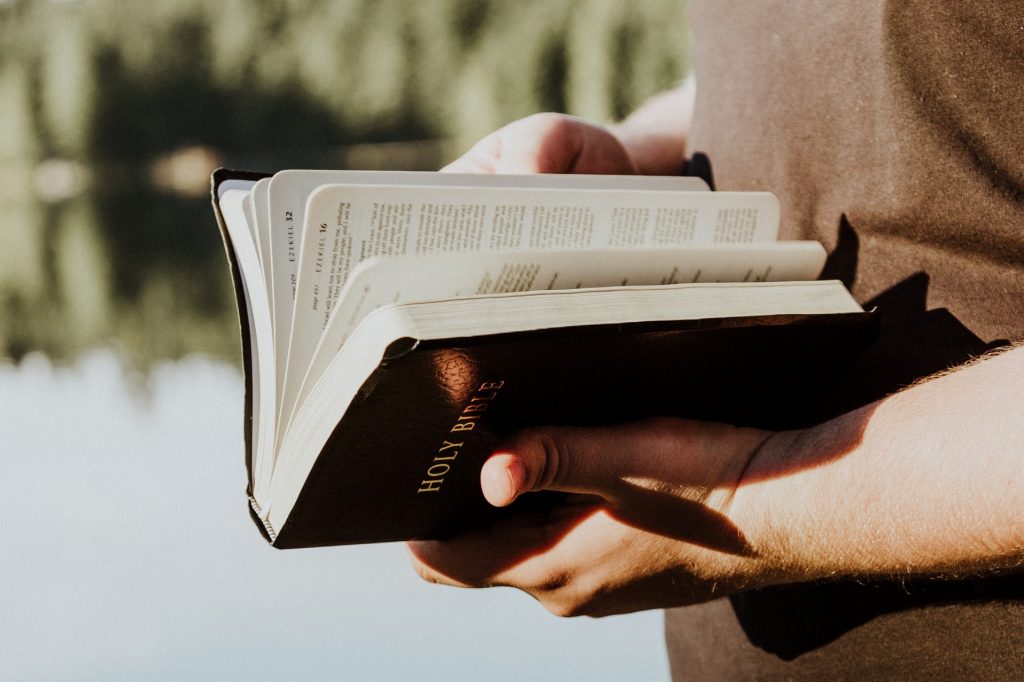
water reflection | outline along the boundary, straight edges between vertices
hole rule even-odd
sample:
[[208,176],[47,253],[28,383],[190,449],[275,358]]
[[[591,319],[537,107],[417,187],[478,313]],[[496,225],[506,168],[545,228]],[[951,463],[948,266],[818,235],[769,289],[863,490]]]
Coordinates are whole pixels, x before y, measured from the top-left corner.
[[110,345],[123,352],[130,366],[145,369],[157,360],[198,352],[231,359],[236,353],[229,287],[205,194],[207,173],[217,164],[271,170],[285,167],[436,168],[476,137],[510,119],[536,110],[565,108],[601,120],[621,114],[645,96],[679,79],[685,64],[685,31],[679,2],[655,0],[629,5],[601,0],[507,4],[480,0],[425,0],[415,3],[369,1],[264,3],[258,11],[249,3],[152,2],[11,0],[0,7],[0,213],[0,357],[19,359],[34,348],[63,361],[85,348]]
[[0,353],[16,359],[35,349],[57,359],[68,359],[84,348],[107,345],[119,348],[134,366],[148,366],[157,360],[199,351],[228,359],[237,353],[229,287],[225,276],[222,250],[210,223],[208,206],[202,201],[163,194],[139,186],[136,191],[106,195],[87,193],[59,203],[11,202],[5,208],[4,247],[0,261],[3,314],[0,318]]
[[236,370],[226,363],[200,358],[154,366],[144,395],[131,387],[115,354],[105,351],[86,354],[73,367],[55,368],[42,354],[29,354],[18,367],[0,362],[0,412],[4,417],[0,508],[3,512],[4,550],[0,565],[2,676],[6,679],[477,679],[623,679],[664,679],[667,667],[658,643],[661,615],[653,613],[602,621],[562,621],[546,615],[530,600],[508,591],[467,592],[424,585],[411,572],[401,544],[281,552],[268,547],[253,527],[246,511],[241,454],[241,380]]

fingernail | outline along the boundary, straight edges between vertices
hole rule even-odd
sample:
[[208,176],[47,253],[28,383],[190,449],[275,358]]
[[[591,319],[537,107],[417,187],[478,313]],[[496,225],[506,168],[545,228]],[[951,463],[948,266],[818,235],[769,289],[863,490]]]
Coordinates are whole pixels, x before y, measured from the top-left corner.
[[504,456],[491,461],[482,470],[484,496],[494,506],[505,506],[511,503],[519,493],[525,479],[525,468],[520,460],[516,457]]
[[525,483],[526,473],[525,467],[522,461],[518,458],[512,458],[505,469],[507,474],[509,490],[509,504],[519,495]]

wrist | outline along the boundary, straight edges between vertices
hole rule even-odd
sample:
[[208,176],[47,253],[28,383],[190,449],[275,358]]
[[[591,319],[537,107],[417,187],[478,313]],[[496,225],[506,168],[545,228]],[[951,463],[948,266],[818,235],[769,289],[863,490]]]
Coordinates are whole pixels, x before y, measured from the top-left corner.
[[855,452],[863,446],[865,422],[872,408],[862,408],[820,425],[808,428],[774,433],[765,440],[752,458],[738,486],[734,508],[738,524],[749,535],[754,560],[751,570],[761,585],[802,582],[844,576],[864,576],[890,572],[883,566],[891,557],[882,558],[878,553],[893,537],[888,531],[872,532],[868,515],[862,511],[879,502],[875,491],[865,496],[864,484],[847,467]]
[[689,551],[696,551],[700,558],[694,563],[707,572],[699,576],[706,582],[717,586],[717,591],[726,594],[778,584],[796,582],[810,579],[799,567],[789,560],[790,554],[784,550],[788,543],[781,531],[786,528],[784,520],[776,523],[768,504],[770,500],[767,483],[757,471],[762,471],[766,460],[773,460],[790,451],[790,445],[797,437],[797,432],[776,432],[714,424],[710,431],[703,432],[705,465],[709,471],[717,464],[717,474],[712,478],[703,503],[720,521],[711,524],[715,529],[706,535],[720,534],[720,542],[690,544]]
[[750,458],[738,482],[729,509],[729,517],[746,540],[750,552],[738,560],[734,568],[736,582],[743,589],[806,581],[827,577],[830,573],[827,568],[810,566],[793,551],[795,523],[787,506],[793,499],[779,500],[774,494],[773,473],[784,469],[783,462],[791,457],[804,433],[800,430],[771,432],[761,442]]

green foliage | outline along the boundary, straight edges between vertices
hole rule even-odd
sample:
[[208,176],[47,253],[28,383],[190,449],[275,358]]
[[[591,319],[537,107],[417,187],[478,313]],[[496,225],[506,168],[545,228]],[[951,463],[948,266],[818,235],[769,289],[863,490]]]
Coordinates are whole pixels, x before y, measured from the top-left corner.
[[[222,254],[205,199],[164,195],[147,185],[151,159],[193,144],[213,149],[229,163],[273,169],[288,166],[437,167],[445,156],[509,121],[541,110],[560,110],[603,121],[620,117],[649,96],[682,80],[688,64],[683,0],[170,0],[8,0],[0,5],[0,204],[5,216],[0,233],[0,356],[19,357],[35,348],[64,359],[93,344],[117,345],[135,366],[198,351],[234,358],[237,354],[233,305]],[[66,167],[84,169],[86,193],[33,198],[40,190],[39,162],[54,157],[75,161]]]
[[679,0],[505,0],[225,0],[215,3],[198,0],[85,0],[57,3],[39,1],[0,5],[0,86],[16,93],[5,124],[20,134],[28,106],[42,147],[37,153],[87,158],[142,157],[193,142],[219,147],[316,145],[433,138],[468,139],[519,116],[539,110],[564,110],[602,120],[622,115],[645,98],[681,79],[687,66],[683,3]]

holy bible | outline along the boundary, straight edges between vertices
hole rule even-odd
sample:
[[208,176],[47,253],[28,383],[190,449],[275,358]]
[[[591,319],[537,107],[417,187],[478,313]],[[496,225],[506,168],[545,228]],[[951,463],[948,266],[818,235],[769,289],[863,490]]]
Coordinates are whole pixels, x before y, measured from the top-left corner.
[[838,281],[815,281],[825,263],[824,249],[815,242],[778,242],[779,204],[770,193],[713,192],[694,178],[561,175],[501,176],[398,172],[283,171],[272,176],[220,169],[212,177],[214,209],[226,247],[239,307],[245,379],[245,440],[250,512],[264,536],[278,548],[444,537],[491,522],[506,511],[491,508],[480,494],[479,468],[503,437],[530,425],[603,425],[656,416],[678,416],[774,428],[797,426],[818,391],[836,379],[870,341],[875,324]]

